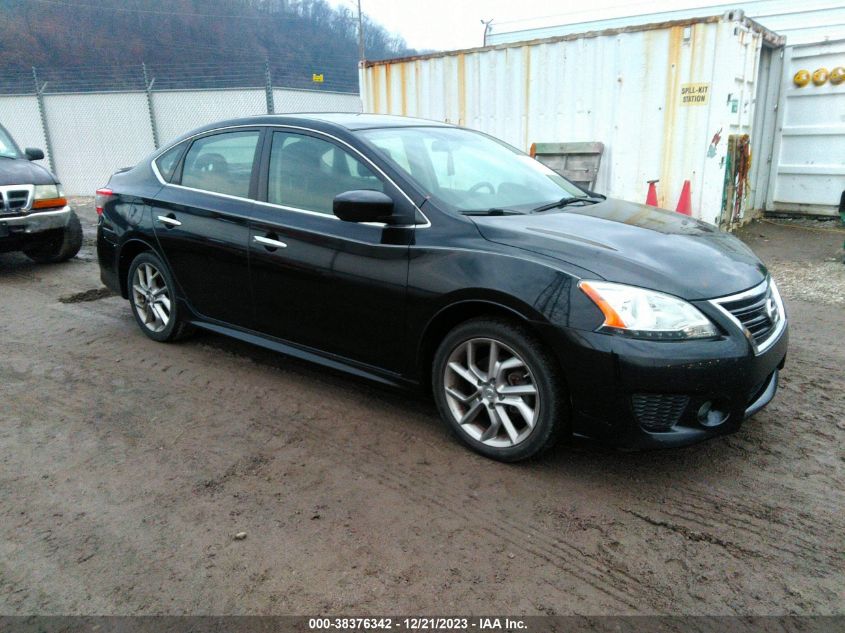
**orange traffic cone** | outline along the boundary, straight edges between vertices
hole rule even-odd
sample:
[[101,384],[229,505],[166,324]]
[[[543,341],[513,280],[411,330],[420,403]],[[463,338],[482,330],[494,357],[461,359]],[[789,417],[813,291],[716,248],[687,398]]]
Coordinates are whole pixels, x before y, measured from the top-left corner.
[[689,216],[691,216],[691,196],[690,181],[685,179],[676,209],[676,212]]
[[647,181],[648,185],[649,185],[645,204],[651,206],[657,207],[658,205],[657,195],[655,183],[656,183],[660,180],[651,180]]

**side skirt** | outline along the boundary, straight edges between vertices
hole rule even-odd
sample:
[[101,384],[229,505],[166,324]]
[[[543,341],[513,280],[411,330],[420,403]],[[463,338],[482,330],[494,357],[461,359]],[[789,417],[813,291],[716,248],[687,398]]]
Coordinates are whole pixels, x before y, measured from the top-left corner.
[[298,346],[284,341],[245,330],[238,329],[192,318],[191,325],[277,352],[358,377],[396,388],[408,390],[419,390],[418,384],[391,372],[384,372],[372,367],[337,357],[327,355],[312,349]]

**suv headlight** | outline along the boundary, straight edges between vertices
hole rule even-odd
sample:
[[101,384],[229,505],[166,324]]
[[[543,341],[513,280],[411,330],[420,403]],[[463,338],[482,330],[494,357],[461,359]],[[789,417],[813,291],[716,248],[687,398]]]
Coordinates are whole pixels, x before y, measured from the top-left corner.
[[32,209],[43,209],[64,207],[67,203],[63,190],[60,184],[56,183],[48,185],[36,185],[34,188],[34,197]]
[[622,334],[636,338],[659,340],[679,340],[707,338],[717,335],[718,331],[711,321],[695,307],[686,301],[663,293],[636,287],[601,281],[581,281],[578,286],[597,306],[604,313],[605,320],[600,329],[607,332]]

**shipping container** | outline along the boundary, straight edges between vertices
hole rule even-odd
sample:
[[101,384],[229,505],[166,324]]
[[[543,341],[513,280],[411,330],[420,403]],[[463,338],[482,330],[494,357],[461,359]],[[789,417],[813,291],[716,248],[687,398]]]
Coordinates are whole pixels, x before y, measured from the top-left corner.
[[746,17],[740,10],[721,15],[625,27],[390,60],[361,63],[360,86],[364,112],[398,114],[445,121],[490,133],[527,152],[534,143],[601,142],[604,146],[595,191],[641,203],[646,197],[648,180],[658,179],[658,205],[674,210],[685,180],[691,181],[693,215],[712,223],[727,225],[741,218],[754,199],[754,162],[736,160],[749,135],[752,149],[774,134],[775,116],[755,116],[755,102],[772,98],[770,75],[778,82],[781,74],[779,49],[785,40]]
[[[485,41],[489,44],[497,44],[636,25],[692,18],[706,13],[711,15],[722,14],[737,8],[737,3],[712,4],[705,6],[713,0],[698,0],[696,7],[684,6],[692,3],[688,0],[680,0],[673,9],[656,12],[645,12],[655,4],[635,2],[624,4],[569,7],[567,12],[536,17],[525,17],[509,21],[493,21]],[[845,4],[840,0],[743,0],[741,7],[745,15],[785,38],[788,46],[837,40],[845,37]]]
[[[769,211],[818,215],[836,216],[845,202],[845,82],[842,78],[845,67],[845,39],[794,46],[788,46],[785,50],[779,102],[777,108],[776,134],[771,152],[770,173],[765,200],[765,209]],[[809,80],[802,86],[795,82],[797,73],[806,73]]]
[[[748,201],[751,208],[777,213],[820,215],[837,215],[845,197],[845,82],[841,81],[842,69],[845,65],[845,4],[840,0],[746,0],[742,5],[746,15],[787,39],[781,56],[772,58],[765,46],[761,51],[757,106],[755,116],[751,176],[753,198]],[[637,13],[637,5],[610,7],[584,7],[568,13],[494,23],[485,40],[492,45],[688,18],[701,13],[701,8],[680,8],[654,13]],[[828,81],[797,86],[792,78],[800,71],[829,73]],[[708,12],[725,12],[733,8],[731,4],[707,6]],[[774,129],[772,136],[759,132]],[[777,70],[782,66],[784,75],[778,77]]]

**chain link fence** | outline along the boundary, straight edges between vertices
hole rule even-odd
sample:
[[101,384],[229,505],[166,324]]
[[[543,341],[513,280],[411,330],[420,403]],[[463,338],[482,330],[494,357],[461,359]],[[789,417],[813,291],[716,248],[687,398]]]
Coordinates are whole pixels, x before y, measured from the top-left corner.
[[348,79],[334,79],[330,70],[308,78],[266,62],[238,63],[223,67],[198,64],[164,67],[134,66],[49,70],[34,68],[28,73],[21,71],[4,73],[0,81],[0,122],[22,146],[44,148],[45,162],[62,182],[68,195],[89,195],[108,180],[109,175],[121,167],[133,165],[146,155],[193,128],[222,119],[271,113],[320,112],[361,112],[361,101],[358,93],[350,89]]

